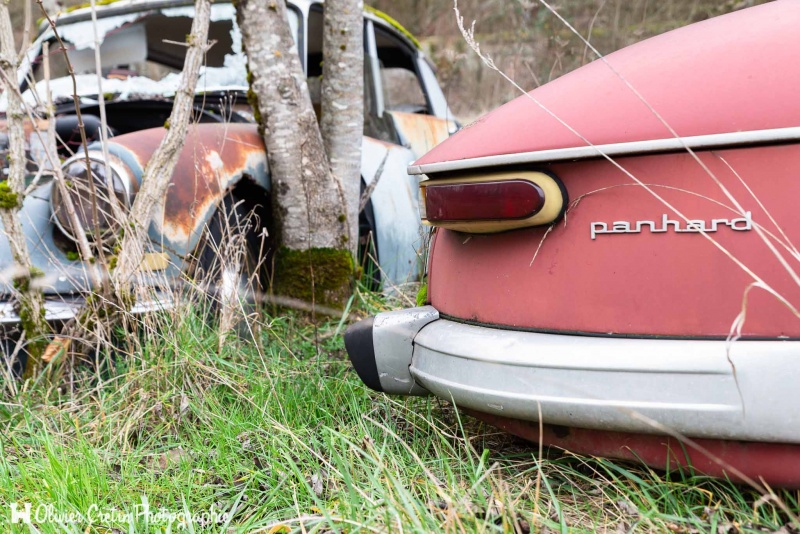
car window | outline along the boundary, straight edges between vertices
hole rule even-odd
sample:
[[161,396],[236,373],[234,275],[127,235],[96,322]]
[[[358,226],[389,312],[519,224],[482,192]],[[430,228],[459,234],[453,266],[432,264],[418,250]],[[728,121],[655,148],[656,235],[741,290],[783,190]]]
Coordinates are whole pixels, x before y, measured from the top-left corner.
[[398,37],[393,35],[381,28],[375,27],[375,35],[380,72],[383,89],[384,105],[387,110],[415,113],[430,113],[426,96],[417,71],[416,52]]
[[[147,10],[98,19],[98,33],[100,37],[101,67],[104,93],[168,94],[177,88],[187,49],[184,44],[193,20],[194,8],[190,6]],[[212,90],[247,87],[246,58],[243,52],[241,36],[236,23],[235,8],[229,3],[213,4],[208,38],[215,44],[208,50],[198,83],[198,90]],[[77,77],[79,94],[97,94],[94,28],[91,21],[87,20],[60,25],[59,32],[67,48],[67,54]],[[68,64],[52,33],[48,29],[38,41],[38,47],[45,41],[50,42],[51,87],[55,98],[71,95],[72,89]],[[41,53],[33,60],[32,77],[27,84],[41,82],[44,76],[44,69]],[[293,9],[288,9],[287,14],[295,39],[299,32],[299,14]]]
[[[101,67],[103,78],[127,78],[133,76],[142,76],[158,82],[171,74],[179,73],[183,65],[187,48],[183,44],[191,30],[192,18],[188,16],[172,16],[165,13],[153,13],[131,22],[123,22],[124,18],[119,19],[122,25],[109,31],[103,38],[100,50],[102,60]],[[84,46],[78,34],[85,23],[78,23],[76,29],[68,25],[61,29],[68,48],[67,53],[76,75],[95,74],[95,55],[93,46]],[[218,20],[211,23],[209,29],[209,39],[217,42],[209,51],[206,61],[206,68],[221,68],[225,66],[225,57],[237,54],[240,50],[234,51],[232,38],[233,20]],[[51,71],[54,79],[69,75],[66,59],[51,39]],[[34,70],[34,77],[37,82],[43,78],[43,67],[40,63]]]

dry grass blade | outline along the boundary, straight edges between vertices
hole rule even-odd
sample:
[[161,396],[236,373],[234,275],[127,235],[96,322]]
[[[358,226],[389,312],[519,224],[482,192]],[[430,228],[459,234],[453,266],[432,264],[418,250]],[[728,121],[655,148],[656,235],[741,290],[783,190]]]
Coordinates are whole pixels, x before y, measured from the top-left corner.
[[[42,0],[36,0],[44,17],[48,23],[63,55],[69,77],[72,83],[72,95],[77,122],[77,127],[80,134],[81,142],[87,174],[92,178],[91,162],[88,147],[88,140],[84,122],[81,103],[78,91],[78,84],[74,69],[68,53],[68,48],[62,39],[58,31],[56,21],[43,5]],[[103,271],[108,271],[108,264],[104,253],[101,247],[98,256]],[[89,179],[91,200],[97,199],[97,194],[94,179]],[[92,220],[96,221],[100,220],[97,209],[98,202],[91,202],[92,210]],[[102,281],[103,285],[102,290],[105,296],[110,295],[110,288],[107,278],[103,277]],[[93,228],[96,243],[101,241],[98,228]]]
[[44,337],[48,331],[48,326],[45,320],[44,298],[40,290],[31,287],[30,281],[35,277],[34,267],[19,213],[24,203],[26,168],[24,121],[24,105],[16,86],[18,59],[7,3],[0,3],[0,68],[7,98],[7,121],[9,148],[8,159],[8,178],[3,181],[2,200],[0,204],[0,214],[13,261],[23,269],[25,273],[14,283],[20,307],[19,314],[22,326],[30,342],[27,351],[28,357],[24,374],[26,378],[33,378],[38,372]]
[[166,192],[181,149],[184,145],[193,107],[198,75],[208,47],[208,36],[211,7],[209,0],[197,0],[195,4],[195,12],[191,34],[186,38],[189,45],[186,53],[181,80],[175,95],[169,120],[170,127],[159,146],[148,162],[142,177],[142,185],[136,196],[129,217],[130,229],[124,233],[116,268],[112,276],[118,299],[123,302],[130,301],[130,285],[143,259],[148,227],[156,208],[163,199]]
[[[108,149],[109,135],[105,99],[101,97],[98,101],[99,113],[101,125],[100,132],[101,148],[104,162],[106,182],[106,191],[113,191],[114,187],[112,182],[113,178],[109,162],[110,161]],[[97,20],[97,12],[96,8],[97,0],[90,0],[91,13],[94,36],[94,44],[95,70],[97,74],[98,90],[99,95],[104,94],[102,87],[102,75],[101,44]],[[125,221],[125,213],[115,195],[109,195],[108,202],[117,221]]]
[[50,87],[50,62],[49,43],[44,43],[43,52],[43,57],[45,77],[46,104],[46,114],[48,121],[48,127],[45,148],[49,164],[52,169],[54,179],[57,187],[61,189],[64,206],[72,223],[73,231],[76,238],[81,257],[87,267],[92,281],[96,287],[102,287],[101,275],[94,263],[94,256],[84,230],[78,217],[72,197],[67,187],[57,150],[54,109]]
[[[598,155],[609,162],[666,207],[688,224],[690,220],[685,214],[642,181],[613,158],[604,152],[562,119],[554,113],[531,94],[527,92],[506,73],[497,67],[492,59],[481,52],[480,45],[475,38],[475,21],[469,28],[465,27],[463,18],[458,9],[458,0],[454,0],[454,9],[458,26],[466,42],[483,61],[487,67],[497,72],[509,83],[513,85],[520,93],[529,99],[583,142],[597,151]],[[772,287],[744,263],[705,231],[701,229],[697,232],[719,250],[743,271],[788,309],[794,315],[800,320],[800,310]],[[664,120],[618,72],[610,67],[645,104],[662,121]],[[710,176],[719,183],[715,176],[690,148],[683,143],[684,147]],[[572,32],[583,38],[575,29],[544,1],[539,1],[554,13]],[[600,53],[592,48],[601,60],[608,63]],[[683,140],[675,134],[676,139]],[[586,42],[589,47],[592,44]]]

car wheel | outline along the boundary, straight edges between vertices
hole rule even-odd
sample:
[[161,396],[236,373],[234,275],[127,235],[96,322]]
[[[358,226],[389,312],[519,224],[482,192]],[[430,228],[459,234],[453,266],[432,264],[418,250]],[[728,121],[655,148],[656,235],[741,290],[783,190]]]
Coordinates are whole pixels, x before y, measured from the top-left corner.
[[[258,209],[232,194],[228,194],[218,206],[214,214],[205,227],[195,252],[191,276],[200,292],[206,319],[214,324],[232,314],[235,318],[233,325],[240,334],[245,334],[249,331],[248,322],[254,318],[262,292],[262,274],[268,262],[260,260],[268,255],[271,248],[266,238],[261,237],[262,222],[257,215]],[[222,313],[231,308],[231,314]]]
[[378,251],[377,235],[375,231],[375,216],[372,201],[368,200],[364,208],[359,215],[359,227],[358,258],[361,275],[361,281],[366,289],[372,291],[380,291],[381,287],[381,274],[378,261],[379,260]]

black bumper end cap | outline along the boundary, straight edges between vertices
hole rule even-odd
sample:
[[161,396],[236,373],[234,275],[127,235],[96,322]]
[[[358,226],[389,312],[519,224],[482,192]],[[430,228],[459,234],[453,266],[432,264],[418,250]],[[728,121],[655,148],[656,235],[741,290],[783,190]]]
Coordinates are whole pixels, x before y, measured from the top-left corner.
[[381,385],[376,363],[373,336],[373,328],[374,318],[371,317],[360,321],[350,326],[345,333],[344,339],[347,352],[353,366],[363,383],[372,389],[379,392],[383,391]]

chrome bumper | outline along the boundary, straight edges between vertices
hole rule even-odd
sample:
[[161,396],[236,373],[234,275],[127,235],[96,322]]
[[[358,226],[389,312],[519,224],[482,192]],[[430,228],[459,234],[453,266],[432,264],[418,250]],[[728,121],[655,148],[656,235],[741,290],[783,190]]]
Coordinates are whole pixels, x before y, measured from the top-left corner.
[[[371,333],[375,369],[383,392],[401,394],[423,394],[428,391],[461,407],[515,419],[538,421],[540,412],[545,423],[574,427],[626,432],[662,433],[665,427],[690,437],[800,443],[800,341],[740,341],[730,344],[723,341],[639,339],[546,334],[473,326],[438,318],[438,311],[429,306],[376,315]],[[352,359],[352,338],[347,346]]]
[[[84,304],[83,299],[76,299],[70,300],[65,299],[61,300],[45,300],[45,320],[49,323],[54,323],[68,321],[74,318]],[[164,293],[159,298],[148,300],[138,300],[131,310],[132,315],[139,315],[151,312],[167,310],[173,307],[172,297]],[[21,322],[14,302],[0,302],[0,328],[6,328],[13,327]]]

